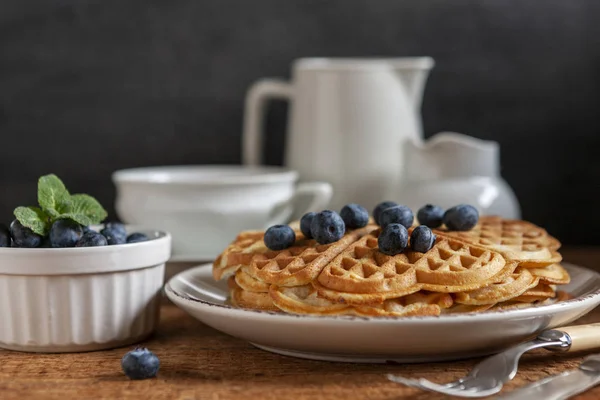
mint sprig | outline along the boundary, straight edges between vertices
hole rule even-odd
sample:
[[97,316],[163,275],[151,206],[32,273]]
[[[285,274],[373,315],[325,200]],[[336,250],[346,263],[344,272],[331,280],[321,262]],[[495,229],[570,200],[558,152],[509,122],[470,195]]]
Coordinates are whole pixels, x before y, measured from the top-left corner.
[[40,235],[46,235],[48,232],[52,223],[58,219],[70,219],[82,225],[86,226],[101,223],[107,216],[107,212],[95,198],[86,194],[70,194],[62,181],[55,174],[50,174],[41,177],[38,182],[38,202],[40,207],[18,207],[14,210],[14,214],[18,221],[24,226],[29,228],[34,232]]
[[34,232],[40,235],[46,235],[49,229],[50,218],[43,210],[38,207],[18,207],[14,210],[14,214],[21,224],[29,228]]

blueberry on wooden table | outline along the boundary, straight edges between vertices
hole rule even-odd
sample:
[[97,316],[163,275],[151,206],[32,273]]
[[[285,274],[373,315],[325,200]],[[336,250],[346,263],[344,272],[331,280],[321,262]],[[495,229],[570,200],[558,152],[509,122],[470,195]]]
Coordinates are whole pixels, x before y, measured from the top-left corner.
[[157,356],[146,348],[142,348],[138,347],[124,355],[121,361],[121,365],[124,373],[128,377],[135,380],[148,379],[156,376],[160,367],[160,362]]

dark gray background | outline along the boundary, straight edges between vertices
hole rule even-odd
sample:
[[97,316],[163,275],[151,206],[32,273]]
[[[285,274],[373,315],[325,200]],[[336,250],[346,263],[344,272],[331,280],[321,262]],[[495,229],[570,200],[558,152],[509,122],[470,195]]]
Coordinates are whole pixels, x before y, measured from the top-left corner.
[[[525,218],[541,224],[567,244],[597,244],[600,238],[599,188],[600,164],[600,2],[596,0],[452,0],[377,1],[373,0],[205,0],[9,1],[0,2],[0,188],[0,214],[7,223],[15,206],[34,203],[36,178],[51,171],[59,175],[73,192],[87,192],[97,197],[113,214],[114,187],[110,179],[111,172],[120,168],[151,165],[214,163],[239,163],[243,99],[250,82],[265,76],[289,76],[289,64],[294,58],[306,56],[433,56],[437,62],[426,88],[423,107],[424,128],[427,136],[447,129],[501,142],[503,175],[519,196]],[[269,114],[268,164],[281,164],[286,106],[276,103]]]

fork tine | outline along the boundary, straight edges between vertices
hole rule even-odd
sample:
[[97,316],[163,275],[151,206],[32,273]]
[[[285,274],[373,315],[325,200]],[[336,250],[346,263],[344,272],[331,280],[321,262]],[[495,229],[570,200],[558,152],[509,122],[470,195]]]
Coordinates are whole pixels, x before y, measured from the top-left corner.
[[471,398],[486,397],[499,392],[502,388],[502,383],[492,388],[488,388],[482,390],[480,386],[476,386],[464,388],[464,387],[456,388],[458,387],[448,388],[434,383],[426,380],[420,381],[420,387],[423,389],[454,396]]
[[413,379],[405,378],[401,376],[390,374],[388,374],[387,377],[390,381],[397,383],[403,384],[407,386],[418,388],[422,388],[422,387],[419,382],[419,381]]
[[434,392],[446,394],[451,396],[464,397],[476,398],[477,397],[485,397],[490,396],[499,392],[502,388],[501,384],[493,388],[481,390],[477,387],[467,388],[468,389],[460,388],[446,388],[442,386],[429,381],[421,382],[420,388],[423,389],[429,390]]
[[[398,375],[388,374],[387,377],[389,380],[394,382],[404,384],[409,386],[423,388],[421,382],[424,381],[434,384],[434,383],[422,378],[418,380],[404,377]],[[434,385],[442,386],[446,388],[454,388],[462,384],[466,381],[465,377],[460,379],[446,384],[436,384]]]
[[487,388],[482,390],[480,385],[468,386],[465,387],[465,384],[476,379],[468,379],[464,378],[444,385],[434,383],[426,379],[422,378],[418,380],[406,378],[396,375],[388,374],[387,377],[390,381],[403,384],[407,386],[455,396],[472,398],[485,397],[497,393],[503,388],[501,383],[495,387],[491,388]]

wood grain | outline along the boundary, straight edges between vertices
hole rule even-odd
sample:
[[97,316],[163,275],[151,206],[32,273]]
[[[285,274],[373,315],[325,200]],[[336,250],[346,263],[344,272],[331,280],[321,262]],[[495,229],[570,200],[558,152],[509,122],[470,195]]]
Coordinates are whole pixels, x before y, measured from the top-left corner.
[[[364,365],[310,361],[281,356],[258,350],[245,342],[223,334],[200,323],[172,305],[164,304],[162,310],[160,326],[155,335],[143,344],[159,355],[162,367],[157,378],[141,381],[131,381],[122,374],[119,361],[128,348],[78,354],[36,354],[13,352],[0,350],[0,399],[121,399],[132,398],[155,399],[209,399],[213,400],[258,398],[263,399],[418,399],[443,399],[448,398],[397,385],[386,380],[385,373],[395,373],[417,378],[422,377],[438,382],[450,381],[465,374],[480,359],[452,362],[406,365]],[[523,357],[517,377],[505,386],[508,391],[552,374],[575,368],[588,353],[551,353],[541,350],[529,353]],[[590,400],[600,398],[600,386],[574,398],[578,400]],[[600,322],[600,307],[581,319],[578,323]],[[587,261],[600,259],[600,251],[595,251]]]

